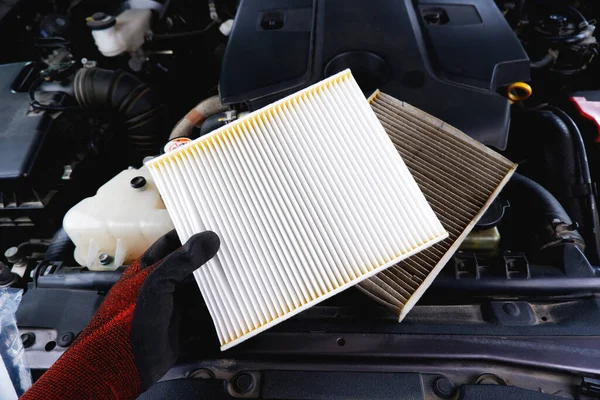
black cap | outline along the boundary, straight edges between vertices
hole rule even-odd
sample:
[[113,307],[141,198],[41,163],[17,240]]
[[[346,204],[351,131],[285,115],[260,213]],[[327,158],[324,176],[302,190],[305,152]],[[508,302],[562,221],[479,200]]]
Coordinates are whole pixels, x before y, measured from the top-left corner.
[[112,16],[106,14],[102,12],[98,12],[87,18],[86,21],[87,26],[92,30],[103,30],[112,27],[116,24],[116,19]]
[[137,176],[133,178],[132,178],[130,182],[131,187],[135,189],[139,189],[145,186],[147,182],[145,178],[142,176]]
[[20,249],[18,247],[14,246],[9,248],[5,251],[4,255],[9,263],[13,263],[13,264],[18,262],[21,261],[22,257]]

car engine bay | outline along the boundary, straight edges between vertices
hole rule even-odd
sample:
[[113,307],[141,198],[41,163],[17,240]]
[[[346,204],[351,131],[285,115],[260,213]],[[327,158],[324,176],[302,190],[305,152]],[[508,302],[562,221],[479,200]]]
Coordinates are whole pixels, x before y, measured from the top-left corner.
[[[410,387],[403,374],[417,372],[426,398],[456,398],[440,389],[440,375],[461,387],[464,399],[481,383],[513,386],[568,398],[600,397],[600,307],[600,225],[596,180],[600,165],[600,84],[596,18],[600,18],[600,5],[593,1],[511,0],[170,0],[118,1],[70,0],[0,2],[0,32],[4,38],[0,61],[0,286],[25,289],[17,319],[34,377],[42,374],[76,338],[125,268],[161,236],[174,228],[145,162],[191,141],[309,85],[349,68],[367,97],[377,89],[437,117],[519,165],[517,172],[405,320],[398,324],[385,299],[372,299],[355,289],[348,290],[224,354],[219,354],[213,332],[200,332],[205,323],[196,311],[203,301],[197,290],[188,300],[191,309],[185,311],[190,338],[184,356],[166,378],[225,379],[227,394],[237,398],[287,398],[292,392],[286,373],[311,383],[314,370],[351,385],[363,371],[384,372]],[[205,354],[206,344],[215,344],[213,353]]]

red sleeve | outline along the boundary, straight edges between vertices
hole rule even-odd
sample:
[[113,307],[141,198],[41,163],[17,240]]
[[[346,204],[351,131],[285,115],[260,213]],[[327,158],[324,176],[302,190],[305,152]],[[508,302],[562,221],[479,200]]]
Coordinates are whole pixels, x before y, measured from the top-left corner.
[[26,400],[35,399],[135,399],[143,392],[142,384],[135,362],[131,346],[130,333],[134,310],[140,289],[144,281],[153,268],[144,268],[141,272],[139,261],[135,261],[127,270],[111,290],[95,315],[73,344],[57,361],[21,398]]

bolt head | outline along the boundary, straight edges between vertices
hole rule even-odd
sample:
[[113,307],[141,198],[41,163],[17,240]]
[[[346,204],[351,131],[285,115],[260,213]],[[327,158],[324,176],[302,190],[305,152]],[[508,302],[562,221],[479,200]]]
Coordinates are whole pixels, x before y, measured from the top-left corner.
[[144,187],[146,185],[147,181],[143,176],[137,176],[133,178],[132,178],[130,182],[131,187],[135,189],[139,189]]
[[106,265],[112,262],[112,258],[109,254],[105,253],[103,253],[99,255],[98,259],[101,265]]

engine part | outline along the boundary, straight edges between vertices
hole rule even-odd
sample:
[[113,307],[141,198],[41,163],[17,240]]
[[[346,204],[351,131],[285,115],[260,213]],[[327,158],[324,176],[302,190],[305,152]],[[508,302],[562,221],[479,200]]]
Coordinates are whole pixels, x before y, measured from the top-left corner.
[[533,226],[534,239],[532,242],[535,252],[531,253],[533,257],[543,264],[560,267],[566,276],[581,277],[591,277],[597,274],[584,254],[585,243],[578,230],[578,224],[573,222],[562,206],[555,197],[542,186],[528,178],[517,174],[513,178],[507,190],[508,194],[519,197],[519,208],[523,208],[520,214],[532,222],[528,225]]
[[530,97],[532,93],[532,88],[527,83],[521,82],[516,82],[508,86],[507,91],[507,96],[511,104],[523,101]]
[[401,321],[421,297],[426,289],[443,268],[510,178],[516,168],[513,163],[440,120],[386,94],[376,93],[370,100],[373,109],[423,193],[449,234],[447,239],[357,285],[359,289],[375,300],[393,310]]
[[221,97],[224,104],[246,103],[251,110],[259,108],[290,93],[349,67],[367,95],[378,89],[438,117],[485,144],[502,150],[506,146],[509,118],[509,102],[495,91],[512,83],[529,80],[530,60],[493,0],[441,0],[437,1],[339,0],[327,1],[299,0],[279,2],[245,0],[240,4],[223,62],[219,87]]
[[127,132],[129,142],[129,146],[134,154],[134,158],[138,161],[144,156],[157,154],[165,136],[164,125],[164,110],[157,97],[148,85],[135,76],[123,71],[114,71],[96,68],[85,68],[78,71],[75,77],[73,85],[75,97],[82,107],[99,110],[111,111],[115,113]]
[[25,66],[25,63],[1,65],[0,80],[0,102],[3,106],[1,112],[3,124],[2,135],[2,144],[0,148],[0,179],[17,179],[26,177],[31,173],[44,138],[48,133],[47,129],[43,129],[42,120],[48,118],[43,114],[28,115],[29,109],[29,100],[26,93],[15,93],[12,89],[13,84]]
[[492,203],[486,211],[482,216],[477,222],[474,228],[476,230],[485,230],[493,228],[498,226],[502,220],[505,214],[507,209],[510,207],[510,203],[505,199],[499,195]]
[[44,261],[61,261],[70,260],[74,251],[74,244],[71,240],[66,232],[62,226],[55,234],[52,239],[48,247],[45,252],[44,257]]
[[[113,165],[118,167],[118,160],[108,165],[104,162],[103,168],[95,168],[95,152],[102,148],[108,130],[88,117],[76,112],[31,111],[27,91],[32,82],[36,80],[38,71],[34,63],[17,63],[0,66],[0,119],[4,122],[0,127],[0,242],[3,246],[0,253],[9,247],[33,238],[47,238],[52,236],[60,226],[63,215],[76,202],[95,191],[106,174],[113,174]],[[60,106],[69,104],[65,92],[44,92],[37,95],[43,102]]]
[[600,91],[583,91],[579,92],[576,92],[571,95],[570,99],[577,109],[578,112],[584,117],[592,121],[596,129],[594,141],[600,144]]
[[223,240],[218,255],[194,273],[215,324],[222,350],[232,347],[394,264],[431,246],[448,236],[364,98],[350,71],[346,70],[328,79],[247,116],[172,152],[150,161],[148,166],[164,199],[182,242],[197,232],[209,229],[215,230]]
[[573,243],[582,249],[585,249],[585,244],[574,223],[556,198],[542,186],[530,179],[520,174],[515,174],[511,181],[511,186],[508,190],[514,190],[523,200],[529,204],[529,208],[539,220],[540,227],[538,231],[540,235],[540,249],[543,250],[566,242]]
[[493,227],[485,230],[473,230],[467,235],[460,246],[460,250],[467,251],[473,251],[491,253],[498,253],[501,238],[500,233],[497,227]]
[[[87,266],[90,270],[109,271],[134,261],[162,235],[173,229],[173,224],[156,188],[154,181],[147,168],[143,167],[138,170],[130,169],[123,171],[98,189],[97,194],[78,203],[65,215],[63,223],[64,229],[75,245],[75,259],[81,266]],[[140,176],[145,180],[145,184],[139,187]]]
[[56,14],[50,14],[43,17],[40,22],[40,35],[45,38],[67,38],[69,35],[69,31],[71,27],[71,23],[70,19],[68,15]]
[[[586,253],[592,262],[596,263],[597,255],[595,243],[597,239],[594,232],[595,219],[591,212],[590,196],[596,193],[595,184],[584,179],[585,171],[589,169],[585,146],[581,140],[581,133],[568,115],[556,113],[561,111],[552,107],[544,110],[515,113],[510,152],[512,159],[523,160],[522,173],[532,178],[551,193],[565,209],[571,220],[580,226],[580,231],[587,245]],[[519,230],[510,234],[514,237],[514,243],[530,242],[532,237],[531,232],[528,237]],[[531,215],[528,210],[520,217],[530,221]],[[520,203],[521,196],[515,192],[513,198],[515,202]],[[539,245],[534,244],[533,250],[539,249]],[[527,229],[530,224],[522,228]]]
[[[192,141],[192,139],[185,137],[177,137],[179,138],[171,139],[163,148],[163,153],[166,153],[174,150],[178,148],[179,147],[186,145]],[[153,158],[154,157],[149,157],[149,159]]]
[[559,116],[567,126],[571,134],[578,159],[578,163],[580,171],[579,180],[580,187],[583,188],[584,205],[586,226],[586,236],[588,240],[588,244],[594,255],[593,261],[600,262],[600,219],[596,202],[595,184],[592,180],[586,149],[583,137],[578,127],[569,115],[562,110],[552,106],[549,109]]
[[54,288],[101,291],[106,292],[121,278],[123,272],[123,268],[112,271],[85,271],[80,267],[61,267],[49,273],[41,273],[36,277],[35,284],[36,288]]
[[205,119],[215,114],[229,110],[228,106],[222,105],[218,96],[213,96],[202,101],[197,105],[182,119],[178,123],[174,128],[169,136],[169,140],[181,137],[190,137],[192,133],[194,126],[200,126]]
[[531,68],[534,69],[539,69],[544,68],[550,65],[555,62],[558,57],[558,52],[553,50],[549,50],[547,54],[541,59],[537,61],[532,61],[531,64]]
[[533,34],[530,45],[531,51],[541,56],[541,52],[548,52],[540,59],[532,63],[531,67],[537,69],[551,67],[552,71],[567,75],[578,73],[587,68],[593,57],[598,54],[598,44],[594,36],[595,26],[589,23],[583,15],[575,7],[563,6],[558,8],[554,7],[539,7],[531,17],[532,21]]
[[247,114],[246,112],[239,113],[234,110],[232,110],[217,114],[216,114],[206,119],[202,124],[200,128],[198,136],[202,136],[207,134],[225,125],[226,125]]
[[96,13],[87,19],[87,24],[91,31],[99,51],[106,57],[113,57],[125,53],[132,53],[138,50],[144,44],[145,36],[150,30],[150,25],[152,13],[150,9],[128,9],[115,18],[104,13]]

